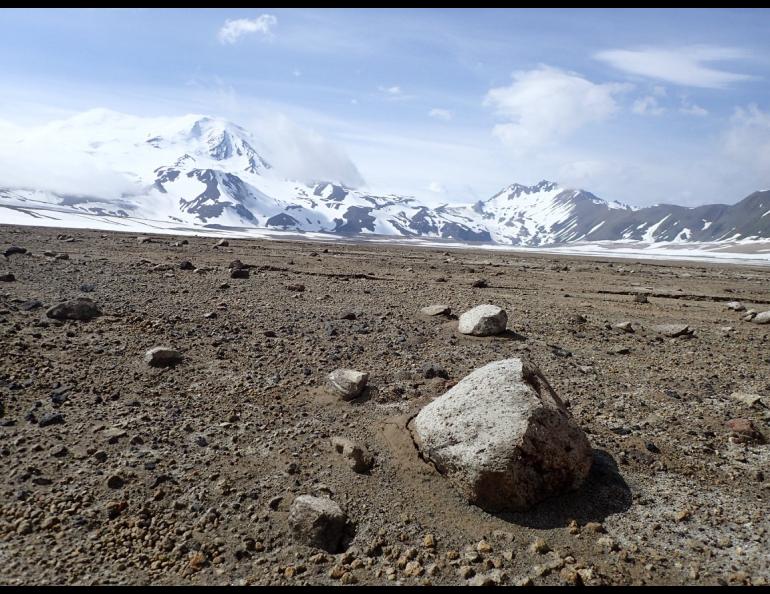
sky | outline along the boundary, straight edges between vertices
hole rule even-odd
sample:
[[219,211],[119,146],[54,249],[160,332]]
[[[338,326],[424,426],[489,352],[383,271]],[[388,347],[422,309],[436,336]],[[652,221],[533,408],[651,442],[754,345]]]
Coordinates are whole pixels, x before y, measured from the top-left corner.
[[433,204],[484,200],[511,183],[533,184],[544,178],[633,205],[733,203],[756,190],[770,188],[770,10],[755,9],[258,9],[1,9],[0,26],[0,123],[30,127],[99,107],[150,118],[197,113],[225,117],[271,142],[291,163],[298,176],[326,177],[371,190],[412,195]]

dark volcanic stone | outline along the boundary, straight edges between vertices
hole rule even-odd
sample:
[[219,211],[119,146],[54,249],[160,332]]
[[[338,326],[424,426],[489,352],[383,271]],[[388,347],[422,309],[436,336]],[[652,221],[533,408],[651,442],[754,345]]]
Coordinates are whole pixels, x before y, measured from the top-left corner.
[[62,414],[57,412],[51,412],[53,413],[48,413],[42,416],[39,421],[39,426],[43,427],[56,424],[64,424],[64,418]]
[[7,258],[15,254],[23,254],[27,252],[26,248],[21,247],[13,245],[5,249],[4,254]]

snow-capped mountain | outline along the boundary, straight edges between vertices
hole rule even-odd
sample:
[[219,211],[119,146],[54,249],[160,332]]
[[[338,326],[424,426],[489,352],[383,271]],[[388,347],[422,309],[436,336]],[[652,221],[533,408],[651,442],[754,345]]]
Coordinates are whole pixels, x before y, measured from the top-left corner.
[[191,115],[178,118],[140,118],[96,109],[53,124],[18,138],[14,149],[33,151],[40,147],[54,148],[73,158],[69,182],[82,191],[64,192],[51,187],[43,170],[38,183],[19,185],[0,180],[0,223],[8,209],[26,213],[57,212],[88,214],[98,227],[99,217],[143,219],[194,227],[217,228],[251,227],[344,234],[369,234],[447,238],[456,240],[534,246],[581,241],[619,240],[662,241],[714,241],[770,237],[770,191],[757,192],[734,206],[712,205],[690,208],[668,205],[639,208],[606,201],[586,191],[566,188],[545,180],[531,186],[512,184],[485,201],[429,207],[412,198],[395,195],[373,195],[333,181],[306,182],[287,179],[265,158],[261,141],[243,128],[219,118]]

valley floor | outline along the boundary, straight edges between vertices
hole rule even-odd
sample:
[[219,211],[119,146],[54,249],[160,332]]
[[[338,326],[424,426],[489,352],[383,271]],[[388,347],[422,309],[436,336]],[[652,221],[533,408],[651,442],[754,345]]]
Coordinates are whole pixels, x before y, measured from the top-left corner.
[[[210,238],[157,235],[140,244],[135,233],[0,225],[0,246],[20,245],[29,251],[0,260],[0,273],[12,272],[16,281],[0,283],[0,516],[0,584],[465,584],[476,574],[507,583],[562,584],[770,584],[770,472],[770,444],[735,443],[724,423],[735,418],[749,419],[770,438],[770,326],[745,322],[724,304],[733,298],[759,310],[770,309],[770,268],[721,262],[644,262],[589,256],[377,244],[229,238],[229,246],[214,248]],[[491,515],[465,502],[444,478],[418,458],[405,424],[422,407],[473,370],[491,361],[527,354],[538,365],[588,436],[594,451],[593,471],[581,489],[550,499],[526,513]],[[331,555],[294,543],[287,528],[288,509],[296,495],[330,493],[355,525],[346,553]],[[422,317],[421,307],[446,302],[455,315],[484,302],[507,309],[510,334],[476,339],[458,333],[456,317]],[[370,373],[369,390],[354,402],[337,401],[324,392],[325,375],[341,366]],[[45,317],[47,307],[75,297],[91,297],[105,314],[90,322],[58,322]],[[333,435],[364,443],[376,458],[369,474],[355,474],[329,445]],[[152,369],[143,360],[145,351],[160,344],[181,350],[185,360],[174,368]],[[692,337],[666,338],[652,331],[653,324],[685,323],[695,330]],[[236,258],[251,266],[249,279],[230,279],[227,265]],[[751,406],[730,396],[737,391],[762,397]],[[449,379],[427,378],[430,364],[446,369]],[[634,334],[612,328],[612,324],[633,321]],[[50,413],[62,415],[58,423],[40,425]],[[204,274],[178,268],[187,259]],[[649,303],[634,302],[637,292],[649,293]],[[471,287],[479,277],[488,280],[487,288]]]

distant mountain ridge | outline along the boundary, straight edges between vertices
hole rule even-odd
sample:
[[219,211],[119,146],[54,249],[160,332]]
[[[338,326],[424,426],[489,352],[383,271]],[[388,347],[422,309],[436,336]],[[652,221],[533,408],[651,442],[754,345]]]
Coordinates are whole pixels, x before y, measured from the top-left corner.
[[666,204],[640,208],[604,200],[585,190],[566,188],[545,179],[532,186],[513,183],[485,201],[429,207],[415,199],[394,194],[374,195],[331,181],[308,183],[282,178],[256,147],[260,144],[247,130],[224,120],[207,116],[186,116],[179,118],[140,118],[95,109],[50,127],[50,141],[87,157],[102,171],[115,171],[114,175],[133,185],[134,191],[122,193],[118,199],[89,194],[89,172],[82,172],[83,194],[67,194],[35,188],[6,186],[0,178],[0,205],[32,211],[49,208],[109,217],[133,217],[205,227],[255,227],[352,235],[367,234],[444,238],[467,242],[487,242],[523,246],[541,246],[579,241],[628,240],[652,242],[720,241],[770,238],[770,191],[755,192],[736,204],[687,207]]

